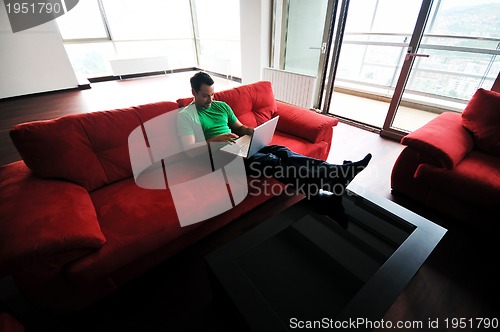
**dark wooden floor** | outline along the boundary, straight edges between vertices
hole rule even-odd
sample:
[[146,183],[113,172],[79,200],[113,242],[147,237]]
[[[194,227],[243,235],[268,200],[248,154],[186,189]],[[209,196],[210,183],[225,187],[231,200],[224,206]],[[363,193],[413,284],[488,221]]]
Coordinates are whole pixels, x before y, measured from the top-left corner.
[[[355,183],[391,200],[395,201],[447,228],[448,233],[383,319],[393,321],[422,321],[426,327],[429,320],[439,319],[439,328],[434,330],[446,331],[444,319],[500,318],[498,275],[494,270],[498,260],[498,236],[475,228],[472,220],[470,224],[461,224],[411,202],[392,195],[390,189],[390,174],[393,164],[403,147],[399,143],[382,138],[377,134],[343,123],[335,127],[331,152],[327,160],[333,163],[341,163],[344,159],[354,160],[361,159],[368,151],[374,155],[369,166],[355,178]],[[230,308],[214,304],[203,257],[214,249],[293,203],[288,199],[276,198],[205,239],[86,311],[69,317],[55,317],[34,311],[19,313],[31,331],[101,331],[199,331],[207,330],[220,331],[242,330],[236,314]],[[163,76],[111,82],[94,83],[90,90],[61,92],[29,97],[0,100],[0,166],[18,160],[19,156],[8,136],[8,131],[12,125],[23,122],[57,117],[62,115],[111,109],[164,100],[173,100],[190,95],[189,78],[193,73],[186,72]],[[239,85],[239,83],[216,78],[216,91]],[[471,331],[480,329],[465,328],[460,331]]]

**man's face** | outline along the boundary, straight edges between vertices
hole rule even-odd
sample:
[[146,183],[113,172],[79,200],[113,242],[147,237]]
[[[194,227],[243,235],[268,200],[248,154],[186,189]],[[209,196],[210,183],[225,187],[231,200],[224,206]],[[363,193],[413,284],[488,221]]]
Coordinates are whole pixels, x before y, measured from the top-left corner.
[[192,92],[194,97],[194,102],[197,107],[205,108],[209,108],[213,99],[214,92],[214,88],[212,84],[212,86],[205,85],[207,84],[202,84],[199,91],[197,93],[193,88]]

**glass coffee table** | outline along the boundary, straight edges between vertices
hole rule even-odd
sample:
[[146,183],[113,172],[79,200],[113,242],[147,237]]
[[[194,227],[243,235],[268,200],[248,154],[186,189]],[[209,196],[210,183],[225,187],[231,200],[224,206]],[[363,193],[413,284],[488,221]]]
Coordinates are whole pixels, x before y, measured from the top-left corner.
[[315,213],[311,203],[303,200],[206,256],[206,260],[216,286],[225,292],[252,331],[286,331],[309,327],[332,328],[353,328],[357,330],[371,330],[380,323],[385,313],[422,265],[445,234],[447,230],[385,198],[378,196],[361,187],[357,187],[356,192],[349,190],[343,195],[342,200],[348,220],[347,229],[328,217]]

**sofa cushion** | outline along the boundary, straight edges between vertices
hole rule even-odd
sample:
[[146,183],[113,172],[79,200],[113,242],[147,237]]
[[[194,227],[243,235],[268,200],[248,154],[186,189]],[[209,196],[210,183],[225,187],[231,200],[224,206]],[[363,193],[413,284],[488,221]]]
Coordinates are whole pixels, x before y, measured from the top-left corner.
[[[235,114],[239,119],[243,119],[251,114],[255,120],[255,125],[259,125],[274,117],[276,110],[276,104],[271,84],[269,81],[262,81],[251,84],[243,85],[235,88],[215,93],[215,99],[226,102],[233,110]],[[249,119],[247,121],[248,125],[254,126]]]
[[500,93],[479,88],[475,93],[467,105],[462,114],[462,118],[463,126],[473,133],[475,142],[478,148],[488,153],[500,156]]
[[[79,120],[82,125],[94,152],[98,159],[105,174],[105,184],[112,183],[126,178],[132,176],[132,172],[128,148],[128,137],[132,130],[141,125],[134,108],[127,108],[108,111],[97,112],[82,114]],[[98,186],[87,189],[94,190]]]
[[[170,190],[154,190],[142,189],[135,184],[133,179],[127,179],[99,189],[91,193],[101,228],[107,239],[107,244],[100,250],[73,264],[67,269],[72,281],[77,284],[88,283],[102,276],[108,275],[121,268],[134,262],[185,235],[209,221],[204,221],[183,227],[180,225],[172,195]],[[207,198],[207,202],[217,202],[221,200],[220,191],[214,191],[212,196]],[[194,213],[204,204],[191,207]]]
[[44,260],[49,260],[53,266],[62,261],[66,262],[84,254],[102,247],[106,241],[101,231],[93,205],[88,192],[82,187],[66,181],[40,179],[34,176],[22,161],[20,161],[0,167],[0,226],[2,230],[0,234],[0,271],[7,271],[12,273],[15,269]]
[[338,119],[321,114],[292,105],[277,101],[277,115],[280,115],[280,119],[277,125],[278,130],[307,140],[312,143],[315,143],[324,140],[332,140],[327,133],[331,133],[331,131],[327,129],[338,125]]
[[181,98],[177,99],[177,103],[179,108],[185,107],[189,105],[193,100],[195,98],[191,97],[187,97],[185,98]]
[[90,191],[107,183],[105,170],[99,160],[80,120],[82,115],[70,115],[65,117],[49,120],[39,121],[15,125],[10,132],[11,139],[26,164],[35,175],[44,178],[61,178],[78,184]]
[[130,108],[99,112],[90,113],[83,115],[81,121],[83,125],[95,152],[106,174],[106,182],[107,184],[122,180],[132,176],[132,172],[129,151],[129,135],[134,129],[142,126],[150,120],[168,112],[178,109],[177,103],[166,101],[135,106]]
[[102,231],[106,237],[107,243],[104,247],[68,268],[68,272],[72,280],[76,283],[88,283],[102,276],[108,275],[119,268],[131,262],[169,242],[189,231],[191,227],[180,227],[173,202],[169,190],[153,190],[143,189],[137,186],[132,178],[130,178],[104,187],[92,192],[91,196],[100,222]]
[[161,114],[178,108],[176,103],[170,102],[159,102],[129,108],[65,116],[57,119],[24,123],[13,127],[10,132],[13,142],[26,164],[35,175],[44,178],[61,178],[79,184],[89,191],[94,190],[108,184],[130,177],[132,173],[128,148],[128,137],[132,130],[142,125],[142,121],[146,121]]
[[[249,184],[249,194],[238,206],[205,221],[184,227],[180,227],[170,190],[148,190],[139,188],[131,178],[99,189],[91,193],[101,225],[102,231],[107,237],[107,244],[99,250],[67,266],[67,274],[70,281],[76,285],[89,284],[101,277],[111,276],[114,281],[127,280],[138,272],[130,268],[134,267],[143,272],[149,264],[160,256],[162,260],[212,232],[254,208],[274,195],[265,188],[273,188],[278,192],[278,188],[281,184],[272,179],[254,178]],[[262,181],[268,184],[263,186]]]
[[497,205],[500,200],[500,162],[500,158],[477,150],[474,150],[458,165],[452,170],[448,170],[430,165],[426,164],[421,164],[418,168],[415,174],[415,178],[418,183],[425,184],[432,187],[436,190],[444,192],[451,196],[460,198],[467,202],[473,202],[481,206],[487,206],[492,207]]
[[319,159],[323,159],[328,155],[329,145],[325,142],[320,142],[313,144],[305,140],[283,132],[276,131],[270,144],[282,145],[288,147],[293,151],[307,156]]
[[434,164],[449,169],[451,169],[458,165],[467,154],[471,152],[474,147],[474,142],[472,137],[468,131],[463,128],[461,120],[460,114],[451,112],[444,112],[420,128],[410,133],[402,138],[401,143],[430,156],[435,160]]
[[178,103],[169,101],[164,101],[136,106],[134,108],[136,111],[138,116],[142,123],[143,123],[156,117],[167,112],[175,110],[179,108]]

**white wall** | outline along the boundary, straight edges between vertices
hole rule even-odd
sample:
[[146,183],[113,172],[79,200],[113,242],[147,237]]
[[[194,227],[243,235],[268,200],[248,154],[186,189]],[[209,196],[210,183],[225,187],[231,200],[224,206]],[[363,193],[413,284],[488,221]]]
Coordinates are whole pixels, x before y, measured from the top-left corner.
[[0,98],[10,97],[69,88],[78,87],[78,81],[66,53],[55,22],[51,21],[39,26],[21,32],[13,33],[9,23],[3,0],[0,0]]
[[242,83],[246,84],[256,82],[262,79],[262,68],[269,66],[271,44],[272,4],[272,0],[240,0],[240,13],[241,49],[241,61]]

